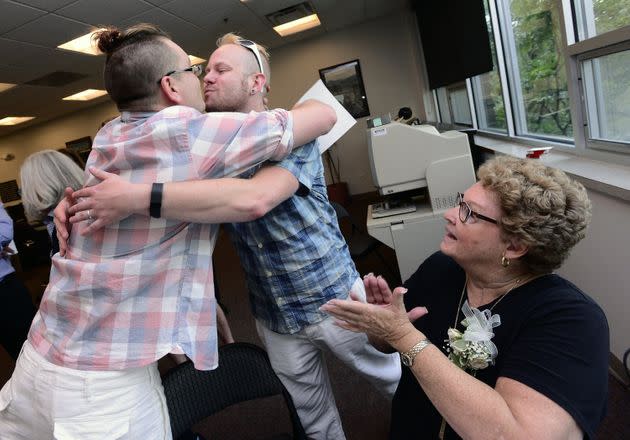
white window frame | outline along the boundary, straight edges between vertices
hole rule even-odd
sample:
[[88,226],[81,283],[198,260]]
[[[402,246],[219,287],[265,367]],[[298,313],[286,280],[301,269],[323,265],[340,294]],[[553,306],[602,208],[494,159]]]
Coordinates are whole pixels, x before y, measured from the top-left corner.
[[[509,48],[505,48],[501,37],[506,31],[504,23],[509,10],[506,0],[489,0],[495,44],[497,49],[498,69],[501,80],[504,101],[506,109],[507,135],[498,131],[478,128],[480,134],[534,146],[552,146],[556,149],[588,158],[621,165],[630,165],[630,147],[622,143],[588,140],[586,109],[583,98],[581,60],[601,54],[609,54],[621,51],[630,40],[630,26],[628,26],[579,41],[575,32],[572,0],[561,0],[562,6],[561,22],[562,48],[567,74],[567,85],[573,129],[573,140],[569,142],[563,139],[556,139],[552,137],[533,134],[522,134],[524,112],[520,117],[513,114],[513,98],[510,93],[511,89],[520,90],[520,86],[515,88],[515,67],[510,62]],[[581,19],[586,19],[584,9],[578,12],[580,2],[576,0],[576,15],[582,14]],[[473,93],[469,93],[469,98],[473,107],[475,106]],[[479,121],[474,121],[475,128]],[[591,4],[591,0],[583,0]]]
[[[592,63],[595,58],[630,50],[630,41],[624,41],[624,42],[599,49],[581,53],[575,56],[576,68],[579,69],[580,78],[581,106],[584,117],[584,121],[583,125],[584,129],[585,148],[590,149],[595,149],[630,154],[630,142],[608,141],[596,138],[600,131],[603,131],[601,126],[606,124],[606,120],[602,116],[598,110],[598,108],[589,108],[588,103],[595,103],[596,107],[605,99],[601,94],[601,88],[584,87],[588,84],[595,82],[599,82],[599,70],[591,65],[587,65],[588,61]],[[597,123],[589,125],[589,121],[597,121]],[[591,132],[597,132],[592,136],[590,136]]]

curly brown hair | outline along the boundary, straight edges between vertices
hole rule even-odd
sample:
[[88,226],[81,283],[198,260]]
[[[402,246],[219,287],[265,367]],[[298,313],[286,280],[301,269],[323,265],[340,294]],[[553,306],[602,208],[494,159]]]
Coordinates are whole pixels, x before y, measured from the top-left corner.
[[580,183],[570,178],[561,170],[545,166],[538,159],[520,159],[508,156],[499,156],[482,165],[477,172],[482,186],[497,195],[502,213],[498,223],[505,235],[518,238],[528,247],[528,251],[520,260],[533,273],[547,273],[561,266],[571,250],[585,235],[585,231],[591,219],[591,204],[584,186]]

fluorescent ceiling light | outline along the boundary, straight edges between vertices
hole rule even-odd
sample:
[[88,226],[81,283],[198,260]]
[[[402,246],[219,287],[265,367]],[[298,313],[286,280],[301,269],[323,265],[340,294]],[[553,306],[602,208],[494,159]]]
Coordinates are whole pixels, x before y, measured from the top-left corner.
[[12,88],[16,86],[16,84],[4,83],[0,83],[0,92],[3,92]]
[[6,117],[2,119],[0,119],[0,125],[4,126],[8,126],[15,125],[34,119],[36,117],[26,116],[21,116],[23,117],[15,116],[9,116],[11,117]]
[[193,55],[188,55],[191,65],[195,65],[204,63],[206,60],[202,58],[197,57]]
[[92,89],[87,89],[77,93],[63,98],[63,100],[82,101],[86,101],[94,99],[102,96],[107,94],[106,90]]
[[321,24],[317,14],[311,14],[311,15],[295,20],[273,27],[274,31],[276,31],[279,35],[283,37],[310,29],[320,25]]
[[84,35],[70,41],[58,46],[58,48],[73,51],[79,52],[91,55],[100,55],[101,53],[94,41],[91,39],[94,33],[104,29],[96,29],[87,34]]

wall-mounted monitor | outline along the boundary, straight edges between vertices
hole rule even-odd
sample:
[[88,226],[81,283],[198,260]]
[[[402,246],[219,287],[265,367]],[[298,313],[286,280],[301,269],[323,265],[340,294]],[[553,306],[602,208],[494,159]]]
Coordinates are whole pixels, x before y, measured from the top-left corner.
[[413,0],[416,13],[430,88],[434,89],[459,82],[476,75],[493,70],[492,56],[483,0]]

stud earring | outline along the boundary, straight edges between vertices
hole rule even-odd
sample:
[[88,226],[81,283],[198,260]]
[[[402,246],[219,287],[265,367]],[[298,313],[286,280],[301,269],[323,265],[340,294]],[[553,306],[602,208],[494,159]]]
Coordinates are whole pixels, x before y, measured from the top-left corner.
[[509,259],[502,255],[501,264],[504,268],[507,268],[510,264],[510,259]]

